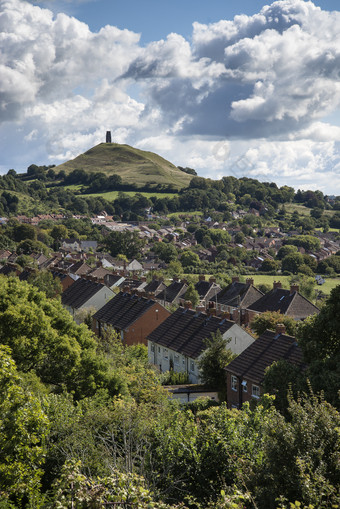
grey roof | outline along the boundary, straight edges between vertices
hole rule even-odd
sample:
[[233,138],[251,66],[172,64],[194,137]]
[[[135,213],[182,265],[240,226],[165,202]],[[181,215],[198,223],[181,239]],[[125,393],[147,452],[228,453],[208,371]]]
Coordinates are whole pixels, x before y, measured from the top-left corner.
[[149,309],[156,304],[154,300],[149,299],[132,294],[120,292],[113,298],[109,301],[98,311],[94,314],[93,318],[101,322],[107,323],[120,330],[123,330],[127,328],[145,313]]
[[298,292],[280,288],[275,288],[247,307],[249,310],[257,312],[276,311],[286,315],[291,316],[297,319],[303,319],[310,315],[319,313],[319,309],[307,299]]
[[268,330],[249,346],[227,366],[226,370],[231,373],[242,378],[248,379],[261,384],[264,378],[266,368],[276,361],[285,360],[293,364],[302,369],[305,367],[302,352],[294,337]]
[[206,315],[205,313],[198,313],[190,309],[179,308],[163,322],[153,331],[149,334],[148,339],[151,341],[192,358],[197,358],[206,347],[203,339],[210,337],[211,333],[216,333],[218,329],[222,335],[233,326],[235,322],[228,320]]
[[76,281],[63,292],[61,298],[62,304],[69,307],[77,309],[84,305],[86,302],[104,287],[104,285],[100,283],[80,278]]
[[186,291],[188,287],[187,283],[177,281],[173,281],[168,287],[163,290],[157,295],[157,299],[172,303],[173,302],[179,297],[183,295]]
[[214,297],[214,301],[216,301],[220,304],[235,307],[247,307],[260,298],[264,294],[250,283],[244,283],[236,281],[232,283],[222,290]]

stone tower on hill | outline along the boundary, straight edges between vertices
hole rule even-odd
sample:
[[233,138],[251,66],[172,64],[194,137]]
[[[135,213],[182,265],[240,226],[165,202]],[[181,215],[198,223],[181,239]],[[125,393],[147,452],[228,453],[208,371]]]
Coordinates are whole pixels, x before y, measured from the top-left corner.
[[106,134],[106,143],[110,143],[112,142],[111,137],[111,131],[107,131]]

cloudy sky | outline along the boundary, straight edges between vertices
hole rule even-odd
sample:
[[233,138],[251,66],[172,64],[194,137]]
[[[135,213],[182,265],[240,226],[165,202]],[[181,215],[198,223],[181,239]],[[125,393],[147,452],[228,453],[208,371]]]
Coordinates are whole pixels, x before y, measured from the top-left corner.
[[11,168],[21,171],[31,164],[58,164],[83,152],[105,139],[105,131],[111,129],[113,140],[156,152],[177,165],[193,167],[200,175],[216,179],[225,175],[246,176],[303,189],[320,189],[327,194],[340,194],[340,19],[339,0],[279,0],[271,3],[262,0],[109,0],[0,0],[0,174]]

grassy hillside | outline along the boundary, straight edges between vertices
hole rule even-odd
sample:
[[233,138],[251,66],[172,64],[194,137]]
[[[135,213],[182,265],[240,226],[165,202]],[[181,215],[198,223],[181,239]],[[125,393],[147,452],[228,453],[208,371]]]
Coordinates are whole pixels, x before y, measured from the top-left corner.
[[189,185],[192,176],[181,171],[173,164],[158,155],[154,153],[140,150],[127,145],[122,145],[115,143],[101,143],[75,158],[56,167],[56,171],[64,170],[67,174],[76,169],[82,169],[88,172],[101,172],[107,175],[117,174],[121,176],[124,184],[134,184],[140,186],[147,184],[172,184],[180,189]]

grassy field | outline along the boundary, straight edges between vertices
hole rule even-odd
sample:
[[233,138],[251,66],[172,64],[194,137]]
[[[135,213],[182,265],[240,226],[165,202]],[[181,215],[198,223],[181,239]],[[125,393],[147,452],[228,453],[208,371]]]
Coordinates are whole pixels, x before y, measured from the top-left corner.
[[[283,288],[289,288],[290,284],[289,283],[289,276],[284,276],[278,275],[280,276],[262,275],[253,275],[248,277],[253,277],[255,286],[262,284],[268,285],[272,287],[274,281],[281,281]],[[335,278],[329,278],[325,279],[325,283],[322,285],[315,285],[315,288],[320,290],[327,295],[329,295],[331,291],[335,287],[340,284],[340,277]]]
[[114,143],[101,143],[75,158],[56,167],[54,171],[64,170],[67,174],[76,169],[82,169],[88,172],[101,172],[110,175],[116,174],[120,175],[124,183],[137,185],[141,187],[146,184],[163,184],[168,185],[172,184],[179,189],[188,186],[193,176],[181,171],[174,165],[160,156],[154,153],[140,150],[127,145],[122,145]]
[[[312,209],[305,207],[305,206],[293,203],[287,203],[283,205],[288,213],[292,213],[295,211],[297,211],[299,215],[308,216],[310,216],[310,212]],[[335,211],[331,210],[326,210],[325,209],[324,214],[330,216],[334,215]]]
[[[98,196],[103,198],[109,201],[115,200],[118,197],[119,191],[109,191],[111,192],[101,193],[97,193],[85,194],[81,196],[88,197],[96,197]],[[168,197],[169,198],[176,196],[176,193],[168,193],[146,192],[139,192],[137,193],[141,194],[147,198],[153,197],[162,198]],[[136,191],[124,191],[124,195],[125,194],[129,196],[133,196],[138,192]]]
[[177,212],[168,214],[168,217],[178,217],[183,216],[190,217],[199,216],[203,216],[203,212],[201,211],[185,212],[181,211],[183,212]]

